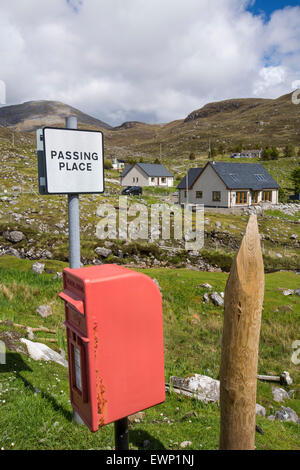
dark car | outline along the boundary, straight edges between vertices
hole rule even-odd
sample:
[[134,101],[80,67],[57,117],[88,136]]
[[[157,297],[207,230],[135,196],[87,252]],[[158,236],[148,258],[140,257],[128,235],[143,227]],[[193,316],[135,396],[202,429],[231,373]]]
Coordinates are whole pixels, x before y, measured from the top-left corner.
[[141,195],[142,193],[142,188],[139,186],[128,186],[122,191],[122,195]]

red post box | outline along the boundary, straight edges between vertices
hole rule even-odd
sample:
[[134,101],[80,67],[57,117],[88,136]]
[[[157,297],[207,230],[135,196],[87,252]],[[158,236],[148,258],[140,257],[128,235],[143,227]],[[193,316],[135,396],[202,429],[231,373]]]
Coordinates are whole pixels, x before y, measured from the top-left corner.
[[148,276],[117,265],[103,265],[76,269],[65,268],[63,274],[64,291],[59,294],[65,303],[69,364],[69,373],[71,402],[73,407],[91,431],[97,431],[99,427],[165,401],[163,341],[162,305],[161,295],[158,287]]

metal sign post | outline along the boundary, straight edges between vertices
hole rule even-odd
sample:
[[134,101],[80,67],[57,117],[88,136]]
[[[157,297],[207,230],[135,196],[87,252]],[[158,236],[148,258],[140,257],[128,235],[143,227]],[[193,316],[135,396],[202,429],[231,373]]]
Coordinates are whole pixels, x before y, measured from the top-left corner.
[[[79,194],[68,194],[68,216],[69,238],[69,264],[72,269],[80,268],[80,224],[79,201]],[[66,129],[77,129],[77,118],[73,116],[66,117]]]

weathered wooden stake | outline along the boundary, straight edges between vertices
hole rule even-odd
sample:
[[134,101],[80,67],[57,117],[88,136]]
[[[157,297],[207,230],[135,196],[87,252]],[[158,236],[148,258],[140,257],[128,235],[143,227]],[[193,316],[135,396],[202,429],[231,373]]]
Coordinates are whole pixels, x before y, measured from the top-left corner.
[[258,351],[261,320],[261,316],[264,291],[264,269],[256,215],[251,215],[239,250],[233,262],[225,290],[224,311],[224,322],[222,342],[221,368],[220,373],[220,403],[221,413],[220,450],[250,450],[255,448],[255,425]]

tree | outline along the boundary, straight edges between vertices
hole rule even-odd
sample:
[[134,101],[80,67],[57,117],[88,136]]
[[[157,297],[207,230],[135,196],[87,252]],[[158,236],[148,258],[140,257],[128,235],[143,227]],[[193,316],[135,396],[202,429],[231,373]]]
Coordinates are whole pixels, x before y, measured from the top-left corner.
[[291,178],[293,182],[295,193],[300,193],[300,168],[294,169],[291,175]]
[[218,154],[223,155],[224,155],[225,151],[225,145],[223,143],[219,143],[218,148],[217,146],[217,150]]
[[194,152],[191,152],[189,155],[189,160],[195,160],[195,156]]
[[160,162],[159,158],[157,158],[154,160],[154,164],[160,164]]
[[295,147],[291,144],[289,144],[285,146],[283,152],[283,156],[286,158],[290,158],[295,157],[296,153],[295,151]]
[[111,160],[110,160],[106,158],[104,160],[104,169],[110,169],[112,168],[112,164]]
[[262,155],[262,160],[277,160],[279,156],[279,152],[277,148],[278,147],[273,146],[271,147],[267,147],[263,150]]

